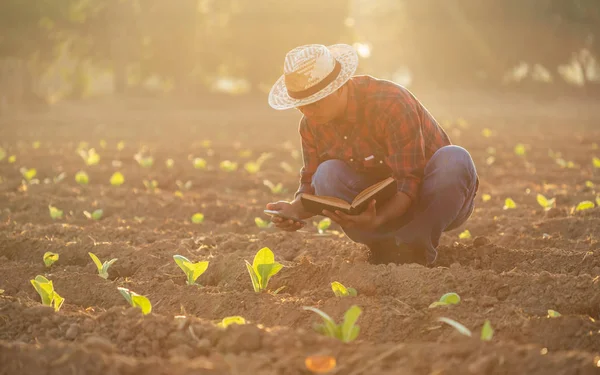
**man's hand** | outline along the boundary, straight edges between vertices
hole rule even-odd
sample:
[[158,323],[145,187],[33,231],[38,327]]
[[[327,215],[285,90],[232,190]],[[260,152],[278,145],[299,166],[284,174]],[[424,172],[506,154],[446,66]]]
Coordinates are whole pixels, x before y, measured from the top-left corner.
[[[284,201],[279,201],[272,203],[268,203],[266,207],[269,210],[273,210],[280,211],[283,215],[300,219],[304,219],[313,216],[304,212],[299,205],[300,201],[295,201],[291,203]],[[302,228],[304,224],[297,222],[293,220],[288,220],[274,216],[271,220],[275,225],[278,228],[283,230],[292,232]]]
[[349,215],[337,210],[333,212],[326,210],[322,213],[338,224],[343,228],[353,228],[365,230],[373,230],[381,224],[380,218],[377,217],[375,205],[376,201],[372,199],[367,209],[360,214],[356,215]]

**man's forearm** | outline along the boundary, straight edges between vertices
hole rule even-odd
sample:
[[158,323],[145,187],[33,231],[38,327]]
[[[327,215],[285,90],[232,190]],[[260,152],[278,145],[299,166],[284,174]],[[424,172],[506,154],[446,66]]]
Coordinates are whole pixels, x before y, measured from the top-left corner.
[[396,195],[389,200],[386,204],[377,211],[376,222],[376,226],[379,226],[391,220],[404,215],[412,203],[412,199],[404,193],[399,191]]
[[300,199],[302,195],[301,193],[297,195],[297,197],[291,202],[290,202],[299,219],[306,219],[316,215],[304,210],[303,206]]

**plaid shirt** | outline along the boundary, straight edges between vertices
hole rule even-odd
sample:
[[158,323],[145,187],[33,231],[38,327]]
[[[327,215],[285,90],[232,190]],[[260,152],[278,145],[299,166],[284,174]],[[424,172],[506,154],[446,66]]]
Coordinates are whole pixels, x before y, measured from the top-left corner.
[[394,177],[398,183],[398,190],[405,193],[414,201],[418,199],[420,185],[426,164],[436,150],[451,143],[449,137],[433,117],[410,91],[389,81],[381,80],[368,76],[354,76],[348,83],[349,94],[345,116],[329,123],[320,125],[314,124],[303,115],[299,125],[304,165],[300,171],[300,186],[294,196],[304,193],[314,194],[314,188],[311,184],[313,175],[321,162],[330,159],[339,159],[345,161],[356,171],[377,178]]

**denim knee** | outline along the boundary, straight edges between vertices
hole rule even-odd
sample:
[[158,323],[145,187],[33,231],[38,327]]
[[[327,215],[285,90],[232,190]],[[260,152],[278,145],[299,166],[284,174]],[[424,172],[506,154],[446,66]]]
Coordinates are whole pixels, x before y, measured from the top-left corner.
[[475,174],[475,168],[474,163],[470,154],[465,148],[455,145],[449,145],[441,148],[436,151],[429,162],[426,169],[426,173],[433,169],[441,168],[448,175],[457,177],[466,172],[470,175]]
[[342,178],[349,166],[344,161],[337,159],[331,159],[323,162],[318,166],[312,178],[312,183],[315,189],[315,193],[318,195],[329,195],[334,196],[344,182]]

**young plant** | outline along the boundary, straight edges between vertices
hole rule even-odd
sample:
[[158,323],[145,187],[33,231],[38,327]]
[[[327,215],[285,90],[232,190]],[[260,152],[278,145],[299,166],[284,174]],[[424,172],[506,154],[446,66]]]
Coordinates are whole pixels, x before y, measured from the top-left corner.
[[331,224],[331,219],[327,217],[323,219],[319,221],[319,222],[317,225],[317,229],[319,234],[324,234],[325,231],[329,228]]
[[100,156],[96,152],[94,148],[92,148],[88,150],[82,149],[79,150],[79,154],[87,165],[90,166],[96,165],[98,164],[100,160]]
[[592,162],[592,163],[595,169],[596,168],[600,168],[600,158],[596,157],[593,157]]
[[201,213],[195,213],[191,218],[192,223],[197,224],[199,224],[203,222],[204,220],[204,215]]
[[48,206],[50,215],[53,220],[57,219],[61,219],[63,215],[63,211],[51,205]]
[[36,176],[37,172],[38,171],[34,168],[28,169],[24,167],[20,168],[20,171],[25,180],[29,182],[30,181]]
[[246,319],[240,316],[229,316],[231,317],[226,317],[222,319],[222,321],[217,324],[217,327],[221,328],[225,328],[233,324],[241,325],[246,324]]
[[9,155],[8,162],[9,163],[15,163],[16,161],[16,155],[11,155],[10,157]]
[[331,286],[332,290],[336,297],[338,297],[357,296],[357,292],[356,289],[352,288],[347,288],[342,284],[336,281],[335,281],[330,284],[332,285]]
[[53,285],[51,281],[40,275],[37,275],[34,280],[30,280],[31,283],[40,296],[42,300],[42,304],[46,306],[53,306],[55,311],[59,311],[61,307],[64,302],[64,298],[61,297],[58,293],[54,291]]
[[442,296],[439,300],[429,305],[429,308],[433,308],[438,306],[442,306],[455,305],[459,304],[461,299],[459,295],[455,293],[451,292],[452,293],[447,293]]
[[465,230],[459,234],[459,239],[470,239],[472,236],[469,230]]
[[111,185],[115,186],[119,186],[123,184],[124,182],[124,178],[123,174],[119,172],[116,172],[111,176],[110,181]]
[[491,341],[493,337],[494,331],[489,320],[486,319],[482,328],[480,338],[483,341]]
[[265,180],[264,179],[263,184],[269,188],[272,194],[279,194],[283,192],[283,184],[281,183],[274,184],[270,181],[269,180]]
[[251,174],[255,174],[259,172],[264,162],[271,157],[271,153],[263,153],[254,161],[250,161],[246,163],[245,163],[244,167],[247,172]]
[[46,267],[51,267],[53,263],[55,263],[59,258],[59,254],[51,252],[45,252],[43,256],[43,261]]
[[229,160],[225,160],[221,162],[220,162],[219,166],[221,170],[223,170],[227,172],[232,172],[236,170],[237,170],[238,164]]
[[504,210],[511,209],[515,209],[516,207],[516,203],[510,198],[506,198],[505,200],[505,204],[503,208]]
[[209,265],[209,261],[202,261],[194,263],[185,257],[181,255],[174,255],[173,257],[176,263],[183,271],[186,275],[187,279],[187,285],[199,285],[196,282],[197,278],[204,273],[207,269]]
[[103,264],[96,255],[90,252],[88,252],[89,255],[93,261],[96,266],[97,267],[99,276],[105,279],[109,278],[108,277],[108,271],[111,265],[118,260],[118,258],[114,258],[109,261],[105,261]]
[[582,211],[596,207],[595,206],[595,204],[593,202],[589,201],[582,201],[576,206],[575,211]]
[[558,312],[554,310],[548,309],[547,312],[548,313],[547,317],[550,318],[556,318],[561,316],[562,315]]
[[[456,321],[445,317],[441,317],[436,320],[448,324],[454,328],[460,333],[466,336],[472,337],[472,332],[466,327],[460,323]],[[480,340],[485,341],[491,341],[492,337],[493,337],[494,331],[489,320],[486,319],[482,327],[480,335]]]
[[323,323],[314,326],[315,330],[323,335],[335,338],[345,343],[350,342],[356,339],[360,331],[360,327],[355,324],[357,320],[362,312],[361,308],[359,306],[353,305],[345,313],[343,322],[339,325],[328,315],[324,312],[314,307],[303,307],[303,309],[315,312],[323,318]]
[[518,144],[514,147],[514,151],[516,155],[520,156],[524,156],[526,152],[526,149],[525,145],[522,144]]
[[186,190],[184,191],[190,190],[193,184],[191,180],[189,180],[184,183],[182,181],[178,180],[176,180],[176,184],[179,188],[181,191]]
[[202,170],[206,169],[207,165],[207,163],[205,159],[201,158],[195,158],[193,161],[194,168],[198,169],[202,169]]
[[66,173],[65,172],[61,172],[61,173],[53,178],[53,182],[56,184],[62,181],[66,177]]
[[555,198],[549,199],[548,199],[543,195],[538,193],[536,198],[539,205],[543,207],[545,211],[547,211],[551,209],[551,208],[555,206]]
[[490,194],[482,194],[482,201],[485,202],[489,201],[492,198]]
[[155,180],[143,180],[143,183],[147,190],[151,191],[149,192],[154,192],[157,190],[158,186],[158,182]]
[[100,220],[103,215],[103,211],[102,209],[98,209],[94,211],[93,212],[93,213],[86,211],[83,212],[85,216],[89,219],[96,220]]
[[138,163],[141,167],[147,168],[151,167],[153,164],[154,160],[152,156],[144,156],[140,153],[135,153],[134,158]]
[[246,265],[252,281],[253,287],[255,292],[261,292],[267,290],[268,283],[271,277],[278,273],[283,267],[283,265],[275,261],[273,252],[267,247],[264,247],[258,251],[255,256],[252,264],[245,260]]
[[122,151],[124,149],[125,145],[126,144],[122,141],[120,141],[118,142],[116,147],[118,151]]
[[165,163],[166,167],[170,169],[174,167],[174,163],[175,163],[173,159],[170,158],[165,161]]
[[264,229],[269,228],[272,224],[272,222],[263,219],[259,217],[255,217],[255,224],[256,224],[258,228]]
[[117,288],[122,295],[132,307],[140,308],[144,316],[150,313],[152,309],[151,303],[147,297],[138,294],[126,288],[120,287]]

